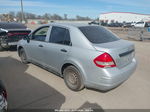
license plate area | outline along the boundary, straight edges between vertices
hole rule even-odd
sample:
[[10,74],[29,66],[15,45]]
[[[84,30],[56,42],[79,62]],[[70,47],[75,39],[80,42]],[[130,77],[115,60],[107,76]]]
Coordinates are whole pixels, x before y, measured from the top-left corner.
[[129,54],[121,57],[121,65],[124,66],[125,66],[131,63],[133,59],[135,54],[134,55],[134,51]]

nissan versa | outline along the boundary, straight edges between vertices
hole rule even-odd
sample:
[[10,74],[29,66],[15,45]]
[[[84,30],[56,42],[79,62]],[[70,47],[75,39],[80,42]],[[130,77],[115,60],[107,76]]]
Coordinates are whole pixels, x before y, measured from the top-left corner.
[[134,44],[130,42],[121,39],[103,27],[96,25],[77,24],[73,25],[74,24],[54,23],[50,23],[52,24],[42,26],[33,31],[29,36],[24,39],[20,40],[17,47],[18,49],[18,53],[20,57],[22,62],[25,63],[31,62],[38,65],[42,66],[42,67],[63,77],[66,84],[71,90],[78,91],[86,87],[93,88],[105,91],[115,88],[129,78],[136,68],[135,51]]

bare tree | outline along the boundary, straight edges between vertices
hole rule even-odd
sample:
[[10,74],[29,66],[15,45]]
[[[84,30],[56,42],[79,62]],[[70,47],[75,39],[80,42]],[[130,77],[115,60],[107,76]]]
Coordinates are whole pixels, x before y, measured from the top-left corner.
[[54,20],[62,20],[62,17],[60,16],[61,15],[55,14],[51,16],[51,19]]
[[15,13],[16,12],[10,11],[9,14],[11,16],[14,18],[16,16]]
[[21,12],[17,12],[16,15],[17,20],[20,21],[22,20],[22,13]]
[[[85,17],[77,15],[76,18],[68,18],[68,15],[66,14],[65,13],[63,17],[57,14],[54,14],[52,15],[48,13],[46,13],[42,15],[37,15],[32,13],[26,12],[24,12],[25,19],[38,19],[53,20],[93,20],[91,18],[87,17]],[[20,12],[14,13],[16,12],[10,11],[12,12],[9,12],[10,17],[13,18],[17,18],[18,21],[21,21],[22,17],[22,13]]]
[[88,17],[84,17],[77,15],[76,18],[78,20],[90,20],[92,19]]
[[37,18],[35,14],[30,13],[26,13],[26,11],[24,14],[26,19],[36,19]]

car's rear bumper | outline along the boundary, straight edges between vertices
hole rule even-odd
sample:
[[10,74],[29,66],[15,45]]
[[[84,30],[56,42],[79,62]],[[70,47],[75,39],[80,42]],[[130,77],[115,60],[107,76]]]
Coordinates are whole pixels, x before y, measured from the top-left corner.
[[105,77],[101,77],[101,76],[98,71],[94,73],[96,73],[95,77],[96,76],[94,80],[88,80],[85,82],[85,86],[91,88],[93,88],[105,91],[112,89],[116,87],[125,81],[132,75],[136,68],[137,64],[136,60],[134,58],[132,62],[133,63],[131,63],[125,67],[121,69],[115,68],[110,68],[106,70],[105,71],[105,75],[106,73]]

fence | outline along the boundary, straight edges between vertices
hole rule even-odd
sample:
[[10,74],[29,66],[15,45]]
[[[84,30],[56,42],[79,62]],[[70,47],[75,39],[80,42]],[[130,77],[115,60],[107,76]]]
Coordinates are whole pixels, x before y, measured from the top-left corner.
[[113,32],[121,38],[124,39],[129,39],[141,41],[145,41],[150,40],[150,28],[126,28],[116,27],[118,28],[112,27],[106,27]]
[[148,28],[128,28],[127,32],[128,36],[127,35],[128,39],[140,40],[141,41],[150,40],[150,29]]

